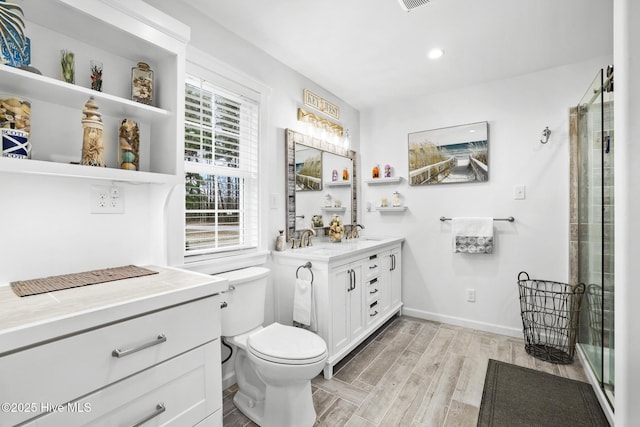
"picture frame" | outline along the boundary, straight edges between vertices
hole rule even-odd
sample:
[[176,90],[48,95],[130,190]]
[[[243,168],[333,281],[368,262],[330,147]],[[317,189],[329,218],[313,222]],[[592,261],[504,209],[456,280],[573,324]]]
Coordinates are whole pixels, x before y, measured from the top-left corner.
[[487,121],[479,122],[416,132],[408,134],[408,158],[409,184],[413,186],[458,183],[470,183],[483,182],[489,180],[489,126]]

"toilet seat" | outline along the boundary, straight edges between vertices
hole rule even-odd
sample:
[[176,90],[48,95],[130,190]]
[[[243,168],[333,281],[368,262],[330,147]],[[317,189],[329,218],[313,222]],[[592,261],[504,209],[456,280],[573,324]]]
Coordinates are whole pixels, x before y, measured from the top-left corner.
[[320,337],[314,333],[304,329],[283,325],[278,323],[274,323],[250,335],[247,341],[247,348],[254,356],[267,361],[283,364],[294,365],[312,364],[322,360],[327,356],[327,349],[325,341]]

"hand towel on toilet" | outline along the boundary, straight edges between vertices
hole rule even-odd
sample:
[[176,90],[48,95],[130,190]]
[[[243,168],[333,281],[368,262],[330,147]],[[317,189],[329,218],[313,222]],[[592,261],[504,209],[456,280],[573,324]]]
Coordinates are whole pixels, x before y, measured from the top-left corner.
[[309,327],[313,331],[316,324],[315,318],[315,311],[312,285],[310,281],[305,279],[297,278],[295,284],[294,290],[293,311],[293,321],[301,325]]
[[486,254],[491,254],[493,251],[494,235],[493,224],[493,218],[489,217],[454,217],[452,221],[453,253]]

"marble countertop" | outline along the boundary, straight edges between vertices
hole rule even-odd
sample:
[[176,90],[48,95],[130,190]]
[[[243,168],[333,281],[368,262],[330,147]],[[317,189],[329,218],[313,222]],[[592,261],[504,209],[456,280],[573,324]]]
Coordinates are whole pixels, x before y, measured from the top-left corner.
[[274,257],[290,257],[311,260],[330,262],[342,259],[348,256],[357,256],[365,252],[375,249],[403,242],[405,238],[394,236],[365,236],[352,239],[344,239],[338,243],[331,242],[327,239],[312,239],[312,246],[293,249],[289,247],[286,251],[276,252],[271,252]]
[[5,353],[101,326],[109,323],[196,299],[217,294],[229,287],[226,279],[169,267],[145,266],[159,274],[109,282],[23,297],[18,297],[8,284],[0,286],[0,357]]

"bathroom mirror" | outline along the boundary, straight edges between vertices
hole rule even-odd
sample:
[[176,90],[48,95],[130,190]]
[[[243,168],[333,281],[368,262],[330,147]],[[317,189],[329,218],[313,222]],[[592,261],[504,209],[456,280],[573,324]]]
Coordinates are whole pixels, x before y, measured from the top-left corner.
[[[337,214],[343,217],[343,223],[348,224],[355,223],[357,218],[356,178],[357,174],[355,152],[286,128],[285,133],[287,161],[287,199],[286,203],[287,227],[287,238],[294,237],[296,230],[312,228],[312,218],[322,215],[323,225],[317,224],[313,227],[319,235],[323,235],[332,214]],[[297,169],[299,163],[304,163],[303,159],[316,154],[320,153],[322,170],[320,191],[310,191],[297,184]],[[330,201],[326,195],[330,195]]]
[[318,149],[301,144],[295,144],[295,186],[296,192],[305,191],[318,191],[322,190],[323,167],[322,162],[322,151]]

